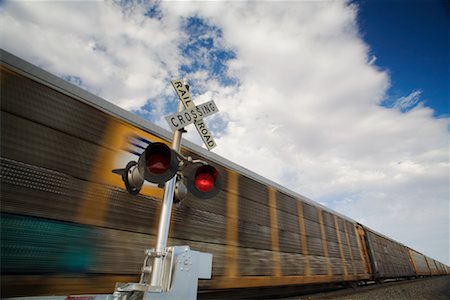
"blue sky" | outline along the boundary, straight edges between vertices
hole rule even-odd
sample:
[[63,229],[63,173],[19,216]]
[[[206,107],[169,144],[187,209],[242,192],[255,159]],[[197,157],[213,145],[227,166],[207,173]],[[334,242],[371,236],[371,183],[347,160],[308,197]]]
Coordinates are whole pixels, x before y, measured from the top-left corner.
[[[222,38],[222,32],[218,27],[197,16],[189,16],[182,19],[181,24],[181,31],[185,36],[184,41],[180,43],[178,48],[185,60],[179,67],[179,78],[190,78],[190,75],[197,72],[206,72],[209,78],[216,79],[222,86],[238,86],[238,79],[228,76],[227,72],[228,68],[227,65],[228,61],[235,58],[236,54],[230,49],[224,47],[217,42]],[[147,112],[152,110],[152,103],[150,100],[145,106],[133,111],[138,115],[144,118],[148,118]],[[191,79],[190,93],[194,96],[206,92],[205,88],[201,88]],[[168,112],[177,110],[177,106],[178,98],[169,96],[171,104],[166,108]],[[154,18],[161,18],[160,13],[155,13],[155,6],[152,6],[148,15]],[[150,119],[154,121],[161,117],[158,115],[151,115]]]
[[[198,2],[176,1],[108,2],[59,2],[7,1],[0,4],[1,35],[0,44],[2,48],[168,130],[164,116],[174,113],[178,101],[169,80],[186,77],[190,86],[194,101],[199,104],[213,99],[220,111],[206,120],[218,146],[212,151],[232,161],[335,210],[436,259],[449,263],[449,158],[448,61],[448,14],[438,1],[310,1]],[[185,138],[201,146],[202,142],[195,129],[188,125]]]
[[[386,1],[362,0],[353,2],[360,6],[358,20],[363,38],[371,48],[371,54],[376,57],[376,65],[389,71],[392,86],[388,92],[390,99],[395,99],[402,95],[410,93],[416,90],[421,91],[420,98],[427,105],[433,108],[435,116],[449,115],[449,50],[450,4],[443,1],[432,0],[406,1],[396,0]],[[390,103],[388,98],[385,105]]]

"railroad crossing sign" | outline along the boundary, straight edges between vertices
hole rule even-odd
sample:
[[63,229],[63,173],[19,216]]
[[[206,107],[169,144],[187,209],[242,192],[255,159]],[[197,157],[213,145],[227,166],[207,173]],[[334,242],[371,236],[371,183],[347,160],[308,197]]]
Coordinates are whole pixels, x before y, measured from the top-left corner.
[[211,133],[204,122],[202,117],[208,116],[219,111],[213,100],[198,106],[194,105],[187,87],[183,84],[182,80],[171,80],[172,85],[176,91],[181,102],[183,103],[185,110],[166,117],[166,119],[172,129],[177,130],[189,124],[194,123],[195,126],[208,150],[213,149],[216,145]]
[[173,130],[178,130],[189,124],[193,123],[200,120],[205,117],[213,114],[219,111],[213,100],[210,101],[202,104],[173,114],[166,117],[165,118],[168,123]]

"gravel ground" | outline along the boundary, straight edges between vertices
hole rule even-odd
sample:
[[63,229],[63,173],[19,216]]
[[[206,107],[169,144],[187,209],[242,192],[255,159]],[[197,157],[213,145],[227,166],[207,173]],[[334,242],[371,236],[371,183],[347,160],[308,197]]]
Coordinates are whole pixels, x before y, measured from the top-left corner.
[[302,296],[298,298],[288,298],[291,299],[299,299],[303,300],[310,299],[336,299],[340,300],[344,299],[367,300],[436,300],[450,300],[450,276],[443,277],[436,277],[405,281],[365,287],[359,287],[353,290],[347,291],[342,291],[319,294],[312,296]]

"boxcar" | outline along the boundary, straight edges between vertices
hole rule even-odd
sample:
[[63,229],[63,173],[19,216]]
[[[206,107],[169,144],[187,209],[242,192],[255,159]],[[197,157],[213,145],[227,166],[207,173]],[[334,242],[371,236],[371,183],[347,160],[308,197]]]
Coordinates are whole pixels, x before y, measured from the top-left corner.
[[382,280],[388,278],[412,277],[416,275],[415,273],[413,264],[410,258],[407,247],[389,238],[366,227],[365,226],[366,235],[366,239],[371,256],[371,260],[373,268],[373,275],[376,280]]
[[408,248],[409,254],[414,267],[415,272],[417,276],[427,276],[431,275],[431,272],[426,259],[426,256],[412,249]]

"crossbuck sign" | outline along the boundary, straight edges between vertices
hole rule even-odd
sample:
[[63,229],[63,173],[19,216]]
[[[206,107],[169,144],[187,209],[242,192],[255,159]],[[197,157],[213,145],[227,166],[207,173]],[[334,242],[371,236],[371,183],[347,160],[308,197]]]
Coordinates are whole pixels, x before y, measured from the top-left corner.
[[189,108],[179,112],[173,114],[166,117],[165,118],[168,123],[173,130],[178,130],[189,124],[193,123],[200,120],[205,117],[217,112],[218,110],[213,100],[200,105],[198,105],[193,108]]
[[210,150],[216,146],[216,144],[211,134],[203,120],[203,118],[218,112],[217,106],[215,104],[212,100],[197,106],[194,105],[188,90],[181,80],[172,80],[171,82],[185,108],[186,109],[173,114],[166,117],[166,121],[173,130],[178,130],[189,124],[194,123],[195,126],[208,150]]

